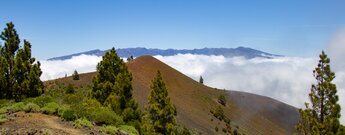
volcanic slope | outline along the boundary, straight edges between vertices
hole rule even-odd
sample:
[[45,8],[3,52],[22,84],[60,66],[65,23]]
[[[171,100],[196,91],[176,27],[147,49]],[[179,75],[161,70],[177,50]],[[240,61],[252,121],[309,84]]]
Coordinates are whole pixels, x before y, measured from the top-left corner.
[[[147,103],[147,100],[150,89],[150,83],[159,69],[168,88],[168,92],[172,102],[177,107],[177,122],[191,129],[195,129],[203,134],[223,134],[222,129],[225,125],[211,115],[210,110],[213,110],[220,105],[217,101],[220,94],[225,94],[227,102],[226,106],[224,108],[224,114],[231,119],[231,128],[237,127],[239,128],[239,132],[251,135],[279,135],[292,134],[295,130],[294,126],[298,120],[298,112],[296,108],[268,97],[248,93],[229,90],[221,90],[203,85],[190,78],[162,62],[151,56],[141,56],[128,63],[129,70],[133,75],[133,81],[134,97],[138,102],[141,109],[143,110]],[[80,80],[74,81],[73,82],[71,77],[54,80],[61,83],[73,83],[78,86],[87,85],[91,85],[92,78],[97,73],[88,73],[84,74],[80,74]],[[215,129],[216,125],[219,128],[218,133]]]

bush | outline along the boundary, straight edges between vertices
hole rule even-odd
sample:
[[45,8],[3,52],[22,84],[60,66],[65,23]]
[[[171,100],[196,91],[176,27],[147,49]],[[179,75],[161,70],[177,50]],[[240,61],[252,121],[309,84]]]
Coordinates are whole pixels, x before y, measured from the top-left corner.
[[43,107],[47,105],[49,103],[54,102],[54,99],[50,96],[41,96],[34,98],[33,103],[37,104],[38,106],[42,108]]
[[105,126],[101,127],[101,131],[106,133],[107,134],[113,135],[117,135],[117,134],[119,131],[119,129],[114,126],[107,125],[109,126]]
[[214,112],[213,114],[214,116],[215,117],[221,121],[224,120],[225,117],[224,112],[221,106],[218,106]]
[[72,121],[76,119],[76,117],[74,111],[70,109],[66,109],[68,110],[65,110],[62,116],[63,118],[64,119],[68,121]]
[[49,103],[41,109],[43,113],[48,114],[57,114],[57,113],[59,106],[57,103],[53,102]]
[[77,71],[78,70],[75,70],[72,76],[73,78],[73,80],[79,80],[79,75]]
[[119,130],[123,131],[131,135],[139,135],[138,131],[132,126],[126,125],[121,125],[120,127],[119,125]]
[[82,102],[84,98],[84,96],[75,94],[67,94],[63,96],[63,103],[68,104],[80,104],[80,102]]
[[14,112],[24,111],[25,103],[23,102],[18,102],[14,104],[8,109],[11,110]]
[[175,134],[178,135],[199,135],[197,132],[189,129],[184,126],[181,126],[179,125],[175,127]]
[[218,103],[219,103],[224,106],[226,105],[226,96],[225,98],[224,94],[221,94],[218,98]]
[[92,128],[93,126],[91,122],[85,118],[80,118],[76,120],[75,120],[73,125],[74,125],[75,128],[79,128],[83,127]]
[[57,115],[61,117],[62,117],[64,112],[65,112],[66,108],[64,106],[60,106],[57,111]]
[[230,119],[226,117],[224,120],[225,123],[230,125],[231,121]]
[[75,92],[75,88],[74,88],[73,84],[68,84],[68,85],[65,90],[66,95],[67,94],[71,94]]
[[40,111],[40,107],[36,104],[29,102],[31,103],[29,103],[24,107],[24,111],[27,112],[39,112]]
[[0,114],[0,125],[4,123],[8,120],[5,114]]
[[94,121],[98,125],[104,125],[102,124],[111,125],[119,125],[123,124],[123,120],[122,117],[121,117],[111,110],[108,108],[102,107],[98,109],[93,111],[93,114],[92,112],[90,120]]
[[7,106],[3,106],[5,107],[0,108],[0,114],[3,114],[8,112],[9,107]]
[[14,102],[14,100],[4,99],[0,99],[0,108],[7,106],[12,103]]

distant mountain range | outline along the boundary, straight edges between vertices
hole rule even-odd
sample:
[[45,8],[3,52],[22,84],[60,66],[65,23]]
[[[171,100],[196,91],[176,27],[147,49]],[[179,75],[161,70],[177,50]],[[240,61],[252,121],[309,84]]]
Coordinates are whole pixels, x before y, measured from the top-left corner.
[[[141,47],[136,47],[138,48],[130,48],[116,49],[117,52],[120,57],[124,58],[131,57],[129,56],[137,57],[145,55],[149,55],[153,56],[157,55],[166,56],[172,56],[178,54],[191,54],[206,55],[210,56],[211,55],[222,55],[225,57],[244,56],[242,57],[249,58],[262,57],[267,58],[278,57],[282,55],[277,55],[268,53],[250,48],[245,47],[231,48],[213,48],[191,49],[184,49],[180,50],[176,49],[149,49]],[[56,57],[48,59],[49,60],[64,60],[72,58],[74,56],[78,56],[83,54],[88,55],[103,56],[108,50],[104,50],[104,51],[97,49],[98,50],[93,50],[64,56]]]

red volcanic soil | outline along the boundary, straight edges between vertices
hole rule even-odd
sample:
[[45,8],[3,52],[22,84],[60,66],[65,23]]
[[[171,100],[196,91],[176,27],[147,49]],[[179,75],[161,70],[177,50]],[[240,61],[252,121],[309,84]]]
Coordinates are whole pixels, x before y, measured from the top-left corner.
[[[151,56],[141,56],[128,63],[128,67],[133,76],[133,81],[134,97],[138,102],[141,109],[144,110],[144,108],[147,103],[147,98],[149,93],[151,80],[153,79],[157,71],[160,70],[162,74],[163,79],[167,86],[169,95],[173,104],[175,104],[177,111],[177,122],[191,129],[195,129],[203,134],[219,134],[223,133],[220,127],[224,127],[224,125],[213,117],[210,111],[215,109],[219,104],[217,101],[218,96],[225,93],[227,101],[227,104],[224,108],[225,115],[231,119],[231,126],[234,127],[238,126],[241,133],[249,134],[278,135],[292,134],[295,130],[294,126],[298,120],[298,113],[296,108],[268,97],[248,93],[229,90],[220,90],[203,85],[190,78],[162,62]],[[92,73],[80,74],[80,80],[74,81],[69,77],[45,82],[45,84],[54,83],[73,83],[78,86],[92,85],[92,78],[97,73]],[[220,128],[219,132],[214,131],[216,126]]]

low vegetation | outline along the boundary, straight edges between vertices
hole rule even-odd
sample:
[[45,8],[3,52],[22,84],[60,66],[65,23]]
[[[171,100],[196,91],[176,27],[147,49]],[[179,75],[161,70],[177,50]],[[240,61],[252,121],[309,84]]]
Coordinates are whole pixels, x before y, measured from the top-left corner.
[[[176,112],[175,106],[171,104],[168,94],[161,76],[159,72],[152,85],[152,90],[149,100],[150,105],[147,112],[143,115],[138,107],[138,104],[133,97],[132,78],[132,74],[129,72],[125,63],[117,54],[114,48],[113,48],[103,56],[103,60],[97,65],[97,70],[98,74],[93,78],[93,85],[77,87],[71,83],[65,84],[60,84],[53,81],[46,84],[46,88],[43,96],[43,83],[39,78],[42,73],[40,69],[40,63],[31,58],[31,46],[29,42],[24,39],[24,48],[19,47],[20,40],[12,23],[8,23],[6,27],[0,36],[3,41],[4,39],[5,46],[0,46],[0,100],[0,124],[14,118],[14,113],[22,111],[29,113],[43,113],[49,115],[55,115],[73,123],[74,128],[92,128],[95,126],[101,126],[102,131],[109,134],[127,133],[132,135],[145,134],[182,134],[189,133],[188,129],[179,130],[175,120]],[[81,79],[76,69],[72,76],[73,81]],[[143,127],[148,127],[149,130],[141,130]],[[132,56],[129,61],[133,60]]]

